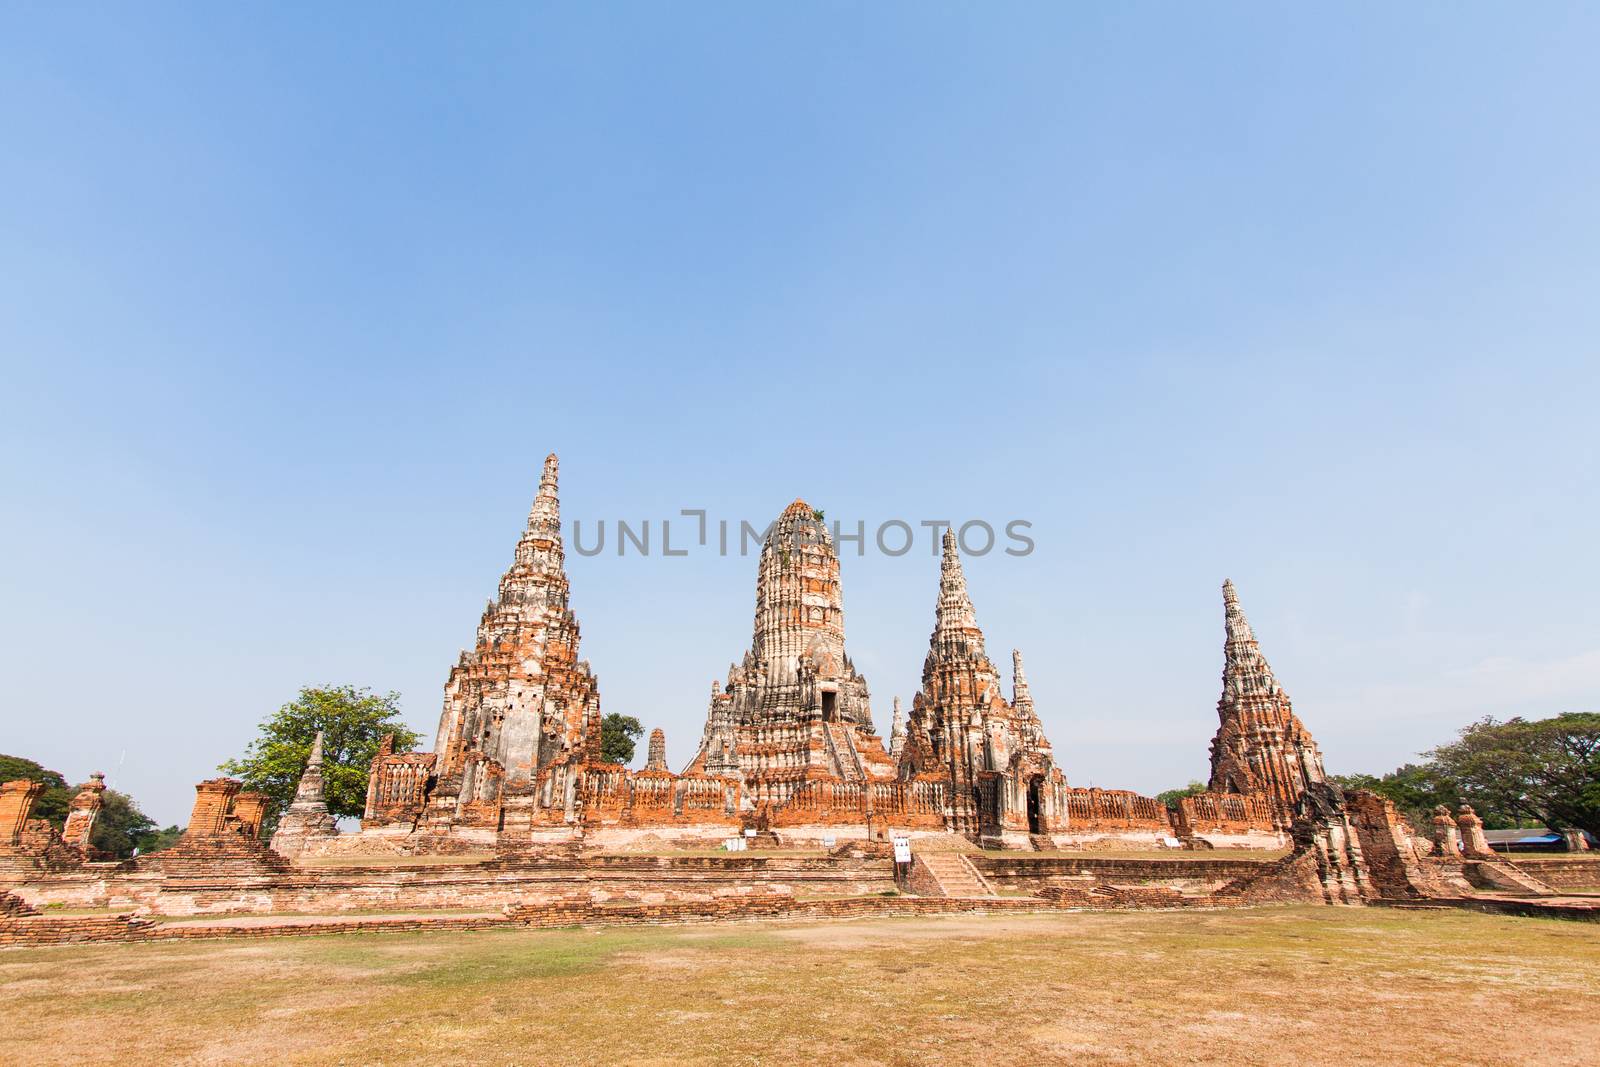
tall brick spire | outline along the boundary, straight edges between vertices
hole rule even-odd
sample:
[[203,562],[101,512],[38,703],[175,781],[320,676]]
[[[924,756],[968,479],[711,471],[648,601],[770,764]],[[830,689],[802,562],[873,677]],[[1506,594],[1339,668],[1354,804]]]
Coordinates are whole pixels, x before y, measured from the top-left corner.
[[489,602],[480,620],[474,649],[463,653],[446,684],[445,701],[435,742],[441,788],[459,788],[462,795],[481,805],[492,793],[482,775],[503,776],[508,784],[519,789],[537,781],[554,764],[582,763],[598,744],[599,702],[596,679],[578,655],[579,629],[571,609],[560,526],[557,455],[545,458],[539,485],[510,567],[500,579],[497,597]]
[[558,492],[558,476],[559,464],[557,454],[551,453],[545,459],[539,487],[529,515],[528,528],[530,532],[536,532],[545,537],[558,541],[560,537],[560,512]]
[[839,560],[832,537],[818,513],[804,500],[796,499],[776,518],[763,545],[758,569],[752,643],[742,659],[729,667],[726,687],[713,686],[704,733],[691,770],[741,779],[754,803],[781,807],[812,779],[840,779],[852,782],[892,779],[895,771],[872,725],[866,680],[858,674],[846,653]]
[[757,581],[757,601],[752,649],[757,660],[775,673],[794,670],[799,657],[810,651],[814,658],[829,654],[841,660],[844,647],[844,623],[838,559],[831,536],[809,504],[797,498],[776,520],[763,546]]
[[1270,666],[1260,649],[1258,641],[1239,603],[1236,590],[1231,580],[1225,580],[1223,587],[1225,614],[1225,651],[1224,690],[1242,694],[1272,694],[1281,692]]
[[1269,795],[1285,825],[1308,784],[1325,780],[1321,757],[1313,738],[1294,713],[1289,695],[1278,683],[1243,612],[1233,582],[1224,581],[1225,639],[1222,693],[1218,703],[1219,728],[1211,747],[1212,772],[1209,788],[1214,792],[1255,793]]
[[986,654],[984,637],[977,623],[953,530],[944,535],[935,623],[923,669],[921,689],[913,699],[899,765],[901,779],[936,775],[948,783],[950,806],[947,816],[949,828],[992,841],[1045,830],[1052,823],[1064,783],[1034,710],[1020,656],[1014,653],[1014,702],[1004,700],[998,670]]
[[649,736],[647,762],[644,769],[649,771],[664,772],[668,771],[664,731],[660,728],[654,728]]
[[936,621],[929,654],[930,661],[937,655],[957,654],[974,659],[986,659],[983,634],[978,625],[957,548],[957,540],[953,531],[947,529],[944,534],[939,597],[936,607]]

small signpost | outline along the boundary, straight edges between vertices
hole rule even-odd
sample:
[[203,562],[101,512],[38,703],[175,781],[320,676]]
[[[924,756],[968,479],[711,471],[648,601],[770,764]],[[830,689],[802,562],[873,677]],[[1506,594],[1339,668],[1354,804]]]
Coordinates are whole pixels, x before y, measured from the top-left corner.
[[895,864],[909,864],[911,860],[911,844],[909,838],[896,837],[892,841],[894,856]]
[[831,849],[836,846],[836,837],[830,835],[822,837],[822,843],[824,848]]

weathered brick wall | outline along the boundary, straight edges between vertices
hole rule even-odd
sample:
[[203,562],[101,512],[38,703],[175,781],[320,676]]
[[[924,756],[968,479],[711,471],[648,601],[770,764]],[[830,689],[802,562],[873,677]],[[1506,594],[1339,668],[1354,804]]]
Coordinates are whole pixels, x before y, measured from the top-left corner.
[[208,849],[194,842],[143,861],[117,865],[92,864],[71,872],[31,872],[3,884],[35,905],[129,907],[157,915],[258,914],[456,907],[497,908],[518,902],[550,899],[583,887],[603,896],[705,894],[734,887],[775,888],[818,894],[869,894],[894,889],[893,860],[876,858],[764,856],[759,854],[716,856],[508,857],[489,862],[408,867],[380,866],[302,867],[285,864],[264,848],[235,835]]
[[242,783],[235,779],[227,778],[218,778],[200,782],[196,786],[196,797],[186,832],[190,837],[206,837],[219,835],[225,832],[233,803],[242,788]]
[[1023,854],[1014,856],[985,853],[971,857],[984,876],[998,889],[1036,893],[1053,886],[1113,884],[1122,886],[1154,884],[1194,892],[1208,892],[1234,879],[1262,871],[1271,861],[1219,858],[1193,859],[1132,859],[1096,857],[1091,853],[1069,857],[1042,856]]
[[1568,856],[1526,856],[1520,854],[1501,858],[1550,886],[1557,889],[1600,888],[1600,853],[1579,853]]

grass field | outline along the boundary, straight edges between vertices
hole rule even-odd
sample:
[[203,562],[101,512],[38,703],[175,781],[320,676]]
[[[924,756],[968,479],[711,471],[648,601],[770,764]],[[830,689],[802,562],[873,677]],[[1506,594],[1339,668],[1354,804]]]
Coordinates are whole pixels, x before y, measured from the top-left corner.
[[0,951],[0,1063],[231,1064],[807,1064],[1193,1063],[1330,1065],[1354,1062],[1591,1064],[1600,1045],[1600,925],[1441,911],[1299,907],[1215,912],[1089,913],[629,929],[360,935]]

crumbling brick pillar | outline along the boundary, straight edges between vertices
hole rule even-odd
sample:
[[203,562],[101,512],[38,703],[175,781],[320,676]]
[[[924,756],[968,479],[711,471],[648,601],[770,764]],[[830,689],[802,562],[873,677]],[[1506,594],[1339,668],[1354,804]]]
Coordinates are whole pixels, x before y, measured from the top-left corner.
[[266,807],[270,799],[265,794],[251,791],[238,793],[233,802],[232,814],[238,821],[239,829],[250,836],[259,837]]
[[1447,806],[1440,804],[1434,810],[1432,835],[1435,848],[1434,854],[1436,858],[1448,860],[1460,860],[1461,851],[1457,841],[1458,827]]
[[1465,855],[1472,858],[1491,859],[1496,857],[1487,841],[1482,822],[1470,805],[1461,805],[1456,816],[1456,823],[1459,830],[1462,850]]
[[72,801],[62,833],[63,840],[68,844],[81,849],[89,848],[92,828],[103,805],[102,795],[106,789],[104,773],[96,772],[90,775],[90,780],[82,785]]
[[20,779],[6,782],[0,786],[0,845],[15,845],[20,842],[23,829],[28,821],[35,802],[43,789],[43,784],[32,780]]
[[227,827],[227,821],[236,798],[242,788],[242,783],[235,779],[225,777],[202,781],[196,785],[196,798],[186,833],[192,837],[213,837],[222,835]]

